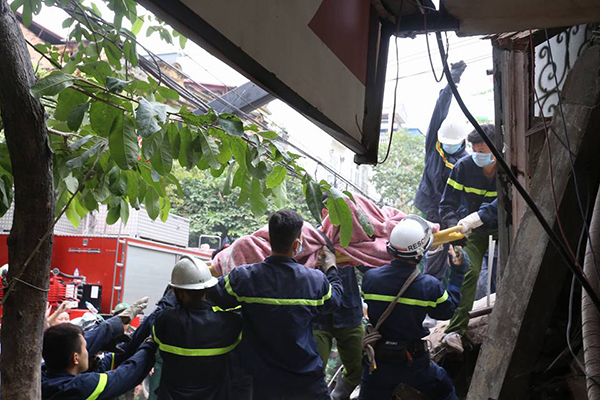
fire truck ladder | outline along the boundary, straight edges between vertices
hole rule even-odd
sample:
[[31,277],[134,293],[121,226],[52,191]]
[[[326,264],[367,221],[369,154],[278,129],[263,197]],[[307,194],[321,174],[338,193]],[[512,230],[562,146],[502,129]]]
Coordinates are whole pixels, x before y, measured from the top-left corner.
[[117,237],[115,253],[115,263],[113,269],[113,281],[111,295],[111,303],[109,312],[113,313],[112,311],[116,305],[115,302],[115,294],[117,294],[116,298],[119,302],[122,300],[123,270],[125,259],[126,239],[121,239],[121,235],[122,221],[119,228],[119,233]]

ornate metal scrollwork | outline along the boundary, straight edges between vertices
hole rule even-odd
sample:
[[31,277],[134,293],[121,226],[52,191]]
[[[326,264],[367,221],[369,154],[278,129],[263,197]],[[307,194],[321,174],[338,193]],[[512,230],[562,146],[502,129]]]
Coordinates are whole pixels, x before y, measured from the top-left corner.
[[[540,44],[536,50],[536,66],[541,66],[537,78],[536,84],[541,107],[545,116],[551,116],[558,102],[555,74],[558,81],[559,88],[562,88],[568,72],[576,60],[591,37],[591,25],[576,25],[565,30],[550,40],[552,47],[552,59],[551,61],[549,46],[547,42]],[[577,46],[574,50],[571,46]],[[536,113],[540,113],[538,109]]]

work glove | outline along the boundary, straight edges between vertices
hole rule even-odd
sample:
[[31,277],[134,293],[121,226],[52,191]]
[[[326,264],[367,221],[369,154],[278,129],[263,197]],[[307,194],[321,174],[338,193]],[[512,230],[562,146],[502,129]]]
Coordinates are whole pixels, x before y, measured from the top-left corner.
[[322,250],[321,259],[322,263],[320,268],[325,274],[331,267],[335,268],[336,266],[336,258],[334,253],[326,246],[324,246]]
[[459,61],[459,62],[451,64],[451,76],[453,81],[457,84],[460,82],[460,78],[465,69],[466,69],[467,65],[463,60]]
[[138,315],[142,313],[145,308],[147,307],[149,298],[147,296],[140,299],[135,302],[128,308],[123,311],[119,316],[124,322],[131,321]]
[[479,216],[478,212],[474,212],[459,221],[457,225],[461,227],[461,232],[466,235],[470,234],[472,230],[473,230],[483,225],[483,223]]
[[450,275],[448,281],[448,290],[452,291],[459,292],[464,280],[464,274],[468,271],[470,264],[470,260],[468,256],[465,251],[460,248],[457,245],[454,249],[455,255],[455,259],[461,263],[455,265],[454,260],[450,265]]

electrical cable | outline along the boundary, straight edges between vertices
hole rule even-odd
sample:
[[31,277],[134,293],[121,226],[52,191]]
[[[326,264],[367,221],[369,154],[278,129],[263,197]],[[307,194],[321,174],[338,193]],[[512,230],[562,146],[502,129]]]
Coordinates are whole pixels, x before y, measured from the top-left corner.
[[446,77],[449,85],[454,95],[457,102],[465,115],[485,142],[515,188],[519,192],[538,220],[548,235],[550,240],[558,250],[559,254],[580,283],[587,292],[595,306],[600,312],[600,299],[581,272],[574,263],[566,249],[564,244],[552,229],[533,200],[515,176],[510,167],[506,162],[499,151],[492,142],[486,135],[477,121],[470,112],[463,101],[451,76],[449,67],[445,56],[443,43],[440,32],[436,32],[436,36],[441,59],[442,59]]
[[[384,159],[377,164],[384,164],[387,160],[389,156],[392,145],[394,130],[394,126],[396,113],[397,101],[397,94],[398,86],[399,78],[398,80],[399,72],[399,64],[398,59],[399,55],[398,46],[398,35],[400,24],[401,19],[402,18],[398,17],[396,28],[395,43],[395,50],[397,63],[396,64],[396,78],[394,90],[394,95],[392,112],[391,125],[389,132],[390,136],[386,153]],[[402,11],[403,0],[400,9]]]
[[[427,13],[423,12],[423,18],[427,50],[432,73],[436,82],[439,83],[442,81],[444,74],[444,69],[440,75],[439,80],[436,74],[431,55],[430,46],[428,37],[427,20]],[[448,37],[446,33],[446,47],[445,58],[441,60],[443,64],[447,63],[449,52],[449,46]],[[441,39],[441,33],[440,36]]]
[[597,279],[600,283],[600,273],[598,270],[598,266],[592,242],[591,241],[589,227],[587,220],[586,220],[584,211],[578,186],[578,181],[574,163],[573,154],[571,150],[566,120],[564,112],[557,74],[556,64],[554,62],[550,41],[547,29],[544,30],[548,48],[548,52],[550,64],[553,66],[554,77],[556,88],[559,109],[565,137],[565,141],[568,149],[570,166],[573,179],[574,187],[578,206],[588,238],[588,243],[591,250]]
[[[492,55],[484,55],[476,57],[475,57],[471,59],[465,59],[464,61],[469,65],[492,58]],[[398,77],[397,79],[401,80],[404,79],[420,75],[428,74],[431,73],[431,69],[427,69],[422,71]],[[396,80],[396,78],[391,78],[386,80],[386,82],[390,82]]]
[[538,95],[535,86],[535,53],[533,45],[533,36],[530,29],[529,33],[531,57],[532,66],[531,71],[531,89],[540,110],[546,140],[546,144],[549,160],[550,178],[553,202],[556,215],[556,218],[559,230],[570,254],[575,263],[583,273],[583,269],[572,249],[563,228],[562,222],[560,216],[554,181],[554,173],[552,152],[550,144],[550,139],[546,122]]

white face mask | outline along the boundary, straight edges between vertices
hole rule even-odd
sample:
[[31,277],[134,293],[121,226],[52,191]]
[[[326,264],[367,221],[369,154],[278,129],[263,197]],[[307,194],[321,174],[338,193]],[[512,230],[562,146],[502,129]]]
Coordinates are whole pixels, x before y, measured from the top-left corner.
[[462,143],[461,143],[454,145],[442,144],[442,147],[445,152],[451,155],[455,154],[456,153],[461,149],[462,145]]
[[482,168],[491,164],[494,160],[492,159],[492,155],[491,153],[487,153],[473,152],[471,155],[473,160],[477,166],[481,167]]

